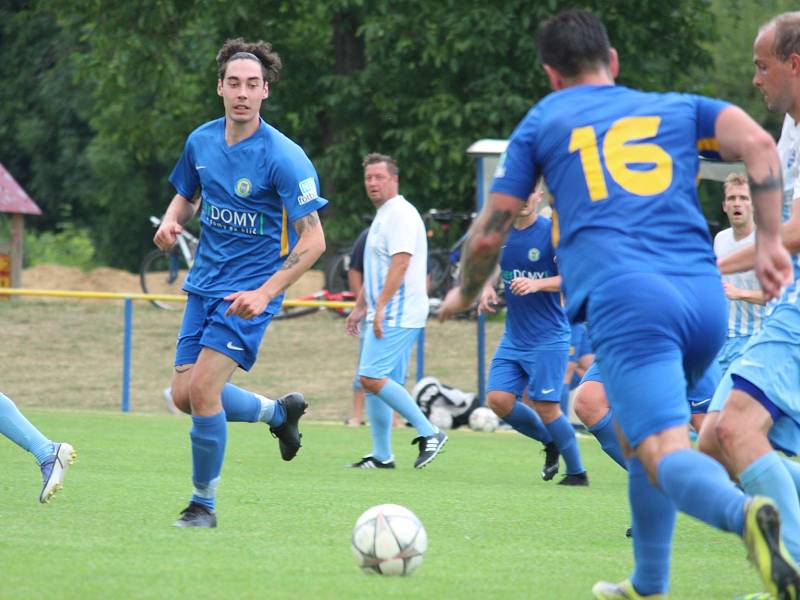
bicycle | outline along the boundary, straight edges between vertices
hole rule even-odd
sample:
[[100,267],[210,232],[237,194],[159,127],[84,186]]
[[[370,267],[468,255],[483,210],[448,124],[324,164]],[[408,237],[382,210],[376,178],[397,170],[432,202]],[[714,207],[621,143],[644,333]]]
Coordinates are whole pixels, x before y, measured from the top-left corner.
[[[428,255],[428,271],[430,278],[430,287],[429,294],[431,298],[441,300],[445,297],[448,291],[457,284],[459,276],[459,264],[461,253],[461,247],[467,236],[467,232],[465,230],[451,245],[445,246],[429,244]],[[422,217],[425,224],[428,237],[430,241],[439,233],[447,235],[453,222],[469,224],[477,214],[432,208],[425,212]]]
[[[187,230],[183,229],[174,247],[166,251],[155,249],[146,254],[142,261],[140,268],[140,279],[141,287],[144,293],[161,294],[183,294],[182,286],[187,274],[193,263],[199,240]],[[152,305],[165,310],[176,310],[180,308],[173,303],[157,300],[151,300]],[[157,228],[162,220],[152,215],[149,220]]]
[[[321,310],[331,311],[333,315],[344,318],[350,313],[351,308],[337,307],[313,306],[290,306],[284,301],[279,312],[274,315],[273,319],[278,320],[295,318],[305,316]],[[290,300],[309,301],[351,302],[356,300],[354,293],[348,290],[337,292],[333,292],[326,289],[321,290],[321,291],[296,298]]]

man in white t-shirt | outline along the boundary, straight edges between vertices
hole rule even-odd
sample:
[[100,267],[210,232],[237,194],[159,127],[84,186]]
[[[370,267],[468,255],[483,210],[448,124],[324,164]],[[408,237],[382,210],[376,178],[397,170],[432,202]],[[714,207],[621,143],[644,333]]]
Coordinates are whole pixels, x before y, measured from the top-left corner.
[[[753,269],[747,271],[723,276],[723,284],[728,303],[728,331],[726,340],[717,358],[722,372],[726,371],[731,362],[740,356],[745,345],[752,335],[760,329],[764,313],[764,297]],[[732,173],[725,179],[724,190],[723,209],[732,227],[720,231],[714,238],[714,251],[717,258],[722,258],[734,251],[754,243],[755,239],[755,228],[750,191],[746,175],[742,173]]]
[[372,452],[351,466],[357,468],[395,468],[391,446],[392,414],[393,408],[416,428],[419,435],[413,442],[419,444],[419,454],[414,468],[423,468],[436,457],[449,438],[429,422],[404,386],[410,351],[425,324],[429,309],[426,287],[427,240],[423,222],[416,208],[399,193],[399,173],[396,162],[390,156],[373,153],[367,155],[363,161],[365,190],[378,211],[368,233],[364,255],[363,285],[354,309],[347,318],[346,329],[350,335],[359,336],[360,322],[366,316],[366,328],[358,371],[366,396],[366,404],[372,439]]

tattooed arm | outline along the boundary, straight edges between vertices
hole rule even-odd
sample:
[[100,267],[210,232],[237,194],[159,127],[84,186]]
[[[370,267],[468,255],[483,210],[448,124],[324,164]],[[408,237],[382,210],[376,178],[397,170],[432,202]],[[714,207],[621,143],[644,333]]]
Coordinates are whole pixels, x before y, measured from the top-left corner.
[[244,318],[251,318],[263,312],[271,300],[280,294],[314,264],[325,250],[325,237],[318,215],[315,211],[292,222],[293,227],[298,235],[297,243],[278,271],[273,274],[258,290],[235,292],[224,299],[232,302],[225,315],[236,314]]
[[765,131],[743,111],[735,106],[729,106],[719,113],[715,126],[715,133],[722,157],[728,160],[741,158],[746,166],[757,226],[755,252],[755,269],[766,300],[777,296],[782,288],[791,278],[792,268],[788,253],[782,244],[780,230],[783,196],[782,171],[775,143],[771,136]]
[[493,272],[497,264],[501,247],[516,216],[523,204],[523,200],[502,193],[491,193],[487,203],[472,225],[463,246],[461,264],[461,284],[449,292],[438,313],[438,319],[442,321],[453,315],[468,309],[472,304]]

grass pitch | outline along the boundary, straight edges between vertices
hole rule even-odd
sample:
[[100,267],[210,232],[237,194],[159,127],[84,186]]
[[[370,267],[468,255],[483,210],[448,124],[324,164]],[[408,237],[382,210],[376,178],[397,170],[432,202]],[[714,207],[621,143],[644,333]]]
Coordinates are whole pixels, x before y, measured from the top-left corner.
[[[629,575],[632,543],[623,536],[629,522],[624,474],[589,438],[579,442],[592,484],[589,488],[562,488],[537,476],[543,460],[539,445],[516,434],[453,431],[445,452],[423,471],[411,468],[417,449],[409,445],[413,430],[394,430],[394,446],[398,467],[395,471],[353,470],[342,468],[369,450],[369,429],[314,423],[304,425],[304,446],[293,463],[281,462],[276,443],[262,424],[231,424],[218,501],[218,530],[180,530],[170,527],[190,494],[189,420],[184,417],[32,409],[25,412],[50,438],[72,442],[79,455],[62,490],[49,506],[38,505],[39,475],[32,457],[3,438],[0,447],[0,599],[26,599],[40,597],[88,599],[169,598],[499,598],[570,599],[590,597],[590,588],[597,579],[619,580]],[[747,563],[741,541],[681,516],[674,544],[671,597],[682,599],[721,599],[760,589],[758,577]],[[421,518],[431,541],[422,567],[409,578],[396,578],[364,575],[350,554],[350,534],[357,517],[369,506],[387,502],[405,505]]]

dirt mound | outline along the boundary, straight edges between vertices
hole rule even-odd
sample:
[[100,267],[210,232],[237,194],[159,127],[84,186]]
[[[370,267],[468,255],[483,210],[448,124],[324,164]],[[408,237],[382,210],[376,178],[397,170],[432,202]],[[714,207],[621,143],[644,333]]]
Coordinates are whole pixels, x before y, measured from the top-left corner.
[[[141,293],[139,275],[122,270],[106,267],[101,267],[85,273],[80,268],[46,264],[33,267],[23,270],[22,277],[22,287],[33,289],[79,291],[113,292],[118,293]],[[322,288],[324,279],[321,271],[309,271],[295,284],[291,286],[287,294],[288,299],[317,291]]]

